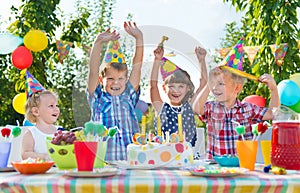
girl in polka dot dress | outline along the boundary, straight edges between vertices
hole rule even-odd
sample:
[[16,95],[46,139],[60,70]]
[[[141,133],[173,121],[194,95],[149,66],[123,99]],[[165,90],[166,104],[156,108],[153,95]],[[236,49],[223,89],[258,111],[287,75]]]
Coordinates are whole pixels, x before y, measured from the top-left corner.
[[[190,78],[189,74],[185,71],[181,69],[173,63],[167,59],[163,57],[164,51],[163,44],[159,44],[157,48],[154,51],[155,58],[151,74],[150,87],[150,91],[151,101],[156,113],[156,114],[160,116],[161,124],[161,128],[165,137],[168,130],[170,134],[178,132],[178,114],[181,113],[182,115],[182,126],[186,141],[190,142],[194,147],[196,139],[196,128],[194,116],[194,113],[190,104],[194,101],[196,95],[194,95],[194,86]],[[164,81],[163,85],[163,89],[168,97],[168,102],[163,102],[160,95],[158,87],[158,78],[159,68],[160,70]],[[198,58],[199,62],[205,62],[206,50],[200,47],[196,47],[195,51]],[[199,93],[203,87],[200,81],[199,87],[195,93]],[[202,67],[207,65],[201,65]]]

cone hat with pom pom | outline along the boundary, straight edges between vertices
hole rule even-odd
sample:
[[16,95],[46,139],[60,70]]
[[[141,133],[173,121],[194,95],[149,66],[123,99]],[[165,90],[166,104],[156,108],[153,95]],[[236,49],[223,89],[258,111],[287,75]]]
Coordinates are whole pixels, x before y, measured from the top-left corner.
[[125,58],[123,53],[122,52],[120,45],[118,40],[114,40],[116,41],[110,41],[109,44],[108,48],[105,54],[104,61],[104,63],[110,64],[111,63],[121,63],[126,64]]
[[28,99],[33,93],[39,92],[45,90],[45,88],[34,78],[32,74],[31,75],[27,69],[26,72],[26,83],[25,81],[26,95]]
[[258,81],[259,78],[243,71],[243,57],[244,53],[243,48],[244,39],[243,36],[231,50],[219,65],[220,67],[229,71],[235,74],[252,80],[257,81]]

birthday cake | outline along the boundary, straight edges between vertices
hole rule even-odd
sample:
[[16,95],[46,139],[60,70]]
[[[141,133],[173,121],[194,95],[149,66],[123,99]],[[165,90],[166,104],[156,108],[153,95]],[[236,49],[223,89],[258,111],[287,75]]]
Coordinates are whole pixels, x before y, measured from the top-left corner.
[[188,142],[167,142],[163,143],[155,142],[149,142],[146,144],[141,144],[135,143],[127,145],[127,159],[128,163],[132,166],[161,167],[177,167],[188,166],[193,164],[193,152],[191,144]]

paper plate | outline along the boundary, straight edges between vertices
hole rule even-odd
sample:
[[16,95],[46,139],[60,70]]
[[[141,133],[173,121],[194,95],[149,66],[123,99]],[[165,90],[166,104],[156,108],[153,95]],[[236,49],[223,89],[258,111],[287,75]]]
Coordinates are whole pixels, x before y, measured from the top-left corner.
[[236,167],[236,168],[229,167],[231,168],[223,167],[219,167],[221,168],[212,168],[206,169],[208,168],[198,169],[191,169],[190,172],[192,175],[206,177],[229,177],[236,176],[244,174],[248,171],[250,170],[243,168]]
[[241,76],[245,78],[247,78],[254,81],[259,81],[259,77],[257,77],[253,75],[247,73],[243,71],[237,70],[237,69],[226,66],[221,66],[221,68],[223,68],[237,75]]
[[95,169],[91,172],[79,172],[76,170],[70,171],[72,172],[67,172],[64,174],[65,176],[74,177],[89,178],[93,178],[104,177],[113,176],[119,174],[120,172],[121,171],[116,168],[103,168],[99,169]]

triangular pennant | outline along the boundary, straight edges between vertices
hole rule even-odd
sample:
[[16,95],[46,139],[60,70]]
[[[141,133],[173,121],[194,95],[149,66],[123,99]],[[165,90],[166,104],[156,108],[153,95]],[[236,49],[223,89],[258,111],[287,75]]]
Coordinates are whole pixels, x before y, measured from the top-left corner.
[[160,70],[163,80],[165,80],[167,77],[175,72],[180,69],[178,66],[166,58],[164,57],[163,56],[161,65]]
[[67,56],[69,54],[70,48],[71,48],[73,44],[72,42],[68,42],[57,40],[56,43],[57,48],[58,52],[58,58],[60,63],[63,63],[63,61]]
[[33,77],[34,76],[30,74],[28,70],[26,70],[26,80],[25,84],[26,92],[25,90],[26,94],[26,95],[28,99],[33,93],[39,92],[45,90],[45,88]]
[[116,41],[110,41],[108,48],[105,54],[104,61],[106,63],[121,63],[126,64],[124,54],[123,54],[118,40],[114,40]]
[[217,50],[221,57],[224,59],[230,50],[232,48],[223,48],[219,50]]
[[258,51],[261,47],[262,46],[245,46],[244,49],[247,54],[249,60],[251,65],[252,65],[255,57]]
[[287,43],[283,43],[285,44],[282,44],[278,46],[277,47],[275,53],[274,52],[275,61],[278,66],[282,66],[284,59],[285,56],[287,51],[288,47]]

